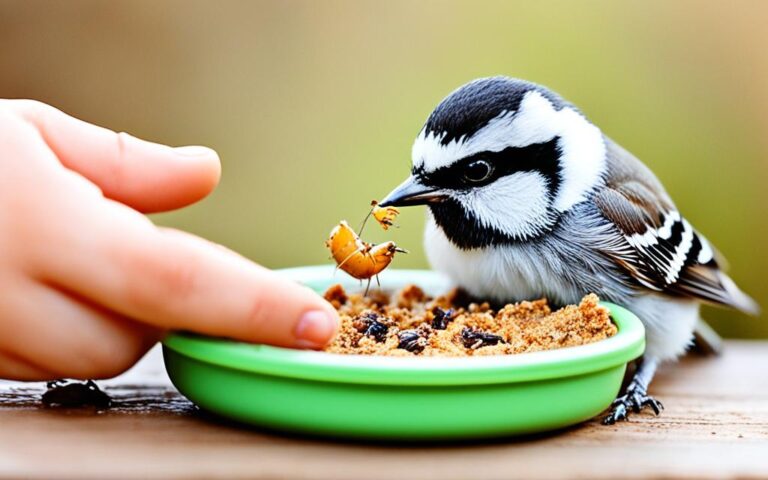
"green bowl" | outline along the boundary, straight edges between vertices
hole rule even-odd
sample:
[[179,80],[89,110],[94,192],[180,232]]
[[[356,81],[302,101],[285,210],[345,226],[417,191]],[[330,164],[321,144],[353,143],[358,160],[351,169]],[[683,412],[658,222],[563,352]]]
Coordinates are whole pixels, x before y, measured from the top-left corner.
[[[515,355],[460,358],[412,358],[341,355],[241,343],[229,340],[176,332],[165,339],[163,351],[168,374],[179,391],[203,409],[245,423],[281,430],[338,437],[421,440],[479,438],[547,431],[575,424],[593,417],[608,407],[618,393],[628,362],[640,356],[644,349],[644,329],[637,317],[619,306],[607,304],[619,333],[608,339],[582,346]],[[429,271],[388,270],[381,276],[383,288],[397,288],[413,282],[432,294],[444,292],[449,286],[442,277]],[[355,287],[359,284],[326,267],[306,267],[281,271],[320,292],[335,282]]]

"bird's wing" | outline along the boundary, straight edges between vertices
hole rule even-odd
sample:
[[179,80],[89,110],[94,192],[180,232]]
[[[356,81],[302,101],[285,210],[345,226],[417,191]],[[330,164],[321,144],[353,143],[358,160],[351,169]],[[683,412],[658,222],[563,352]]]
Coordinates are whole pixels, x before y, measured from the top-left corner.
[[758,308],[754,301],[738,289],[732,280],[722,272],[718,262],[717,254],[705,238],[696,232],[686,219],[682,217],[654,174],[636,158],[607,138],[608,168],[605,186],[594,193],[593,201],[603,216],[615,225],[630,248],[613,253],[614,260],[621,265],[641,284],[650,289],[670,294],[692,297],[712,303],[726,305],[755,314]]

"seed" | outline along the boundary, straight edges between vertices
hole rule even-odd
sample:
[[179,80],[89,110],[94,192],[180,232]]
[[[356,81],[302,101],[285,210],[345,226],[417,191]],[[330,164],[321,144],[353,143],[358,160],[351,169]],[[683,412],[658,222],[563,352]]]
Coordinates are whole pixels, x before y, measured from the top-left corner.
[[505,343],[502,337],[497,335],[475,330],[469,327],[465,327],[461,332],[462,342],[466,348],[475,349],[485,346],[494,345],[501,343]]
[[387,325],[378,320],[382,317],[374,312],[366,312],[355,318],[353,325],[362,334],[373,338],[379,343],[383,342],[386,338],[389,328]]
[[452,309],[444,310],[438,307],[436,307],[432,310],[434,317],[432,321],[432,327],[436,330],[445,330],[448,324],[453,318],[456,312]]
[[424,350],[427,345],[427,340],[416,330],[403,330],[398,335],[399,341],[398,348],[407,350],[414,353],[418,353]]

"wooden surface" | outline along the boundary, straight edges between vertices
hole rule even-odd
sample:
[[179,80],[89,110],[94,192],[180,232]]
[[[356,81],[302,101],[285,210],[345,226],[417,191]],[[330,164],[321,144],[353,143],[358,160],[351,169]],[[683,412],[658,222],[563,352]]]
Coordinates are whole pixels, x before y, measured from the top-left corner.
[[394,479],[427,478],[454,479],[537,478],[768,478],[768,342],[730,342],[721,358],[689,357],[680,364],[663,368],[652,390],[667,407],[659,419],[650,415],[634,416],[631,421],[607,427],[593,421],[566,431],[530,438],[478,443],[417,446],[343,443],[287,436],[228,425],[205,416],[173,390],[164,374],[159,354],[155,350],[132,372],[102,384],[118,405],[108,411],[44,409],[38,401],[43,385],[0,383],[0,478],[209,478]]

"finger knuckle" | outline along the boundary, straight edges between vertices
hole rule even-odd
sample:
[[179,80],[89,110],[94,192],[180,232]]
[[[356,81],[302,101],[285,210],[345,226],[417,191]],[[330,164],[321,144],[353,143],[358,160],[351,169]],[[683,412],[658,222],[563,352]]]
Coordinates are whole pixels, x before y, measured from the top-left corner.
[[250,298],[249,308],[246,314],[245,323],[246,332],[253,336],[258,336],[264,333],[266,325],[269,321],[269,309],[266,304],[267,303],[263,295],[256,291]]
[[27,114],[33,115],[38,114],[43,114],[48,109],[52,107],[40,101],[32,99],[16,99],[12,100],[12,104],[19,109]]
[[27,112],[28,109],[0,108],[0,122],[3,126],[0,130],[0,143],[5,151],[10,147],[17,148],[22,147],[22,151],[28,151],[30,144],[40,139],[40,133],[34,125],[35,120],[34,117],[41,116],[41,114],[34,114]]
[[112,161],[106,162],[106,166],[109,170],[109,180],[116,185],[121,185],[126,186],[126,181],[131,164],[128,159],[129,155],[129,136],[126,132],[111,133],[115,147]]
[[[156,249],[151,246],[138,248],[124,260],[129,276],[125,283],[126,294],[128,302],[151,309],[155,309],[173,302],[183,301],[193,296],[197,290],[200,282],[199,271],[199,261],[194,255],[186,254],[182,255],[178,252],[169,252],[163,253],[163,249]],[[141,277],[147,281],[140,281]]]
[[20,116],[28,121],[41,125],[45,125],[50,115],[55,109],[49,105],[37,100],[29,99],[16,99],[11,101],[11,108],[17,112]]

